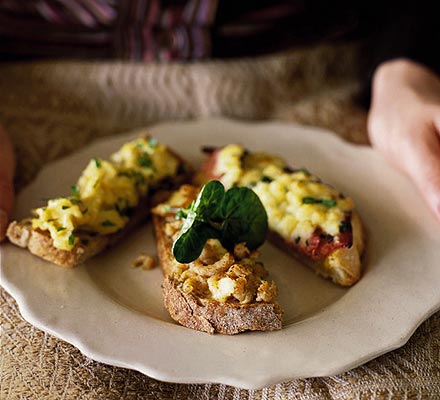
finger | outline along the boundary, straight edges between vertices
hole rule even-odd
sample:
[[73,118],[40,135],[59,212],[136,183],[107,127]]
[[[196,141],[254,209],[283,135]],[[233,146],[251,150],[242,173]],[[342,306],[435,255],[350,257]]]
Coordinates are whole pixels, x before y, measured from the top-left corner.
[[3,241],[9,218],[12,212],[13,206],[14,194],[13,181],[15,166],[15,162],[13,148],[8,136],[2,127],[0,125],[0,241]]
[[428,205],[434,213],[440,222],[440,136],[434,126],[427,128],[431,132],[420,135],[420,139],[412,144],[412,149],[410,155],[408,153],[407,172],[416,184]]

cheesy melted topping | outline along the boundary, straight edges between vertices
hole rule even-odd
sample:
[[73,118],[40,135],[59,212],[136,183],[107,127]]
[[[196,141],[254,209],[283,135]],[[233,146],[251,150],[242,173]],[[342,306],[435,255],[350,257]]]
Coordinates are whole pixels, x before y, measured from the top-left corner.
[[340,228],[348,213],[354,209],[354,202],[349,198],[345,197],[333,188],[323,183],[319,179],[304,169],[290,171],[284,159],[264,153],[247,153],[244,148],[235,144],[224,147],[217,155],[217,161],[214,173],[228,188],[235,185],[252,187],[262,202],[267,212],[269,221],[269,228],[284,237],[292,239],[297,243],[305,243],[319,226],[325,234],[335,236],[340,232]]
[[63,250],[71,250],[79,240],[75,235],[78,230],[97,233],[105,235],[117,232],[126,225],[133,210],[138,204],[141,197],[146,195],[150,186],[155,184],[167,176],[174,176],[177,172],[180,161],[163,145],[150,138],[139,138],[131,142],[123,145],[121,149],[111,156],[111,161],[96,159],[91,160],[81,175],[76,185],[72,186],[72,196],[68,197],[49,200],[47,206],[34,210],[35,217],[32,221],[32,228],[49,231],[54,247]]

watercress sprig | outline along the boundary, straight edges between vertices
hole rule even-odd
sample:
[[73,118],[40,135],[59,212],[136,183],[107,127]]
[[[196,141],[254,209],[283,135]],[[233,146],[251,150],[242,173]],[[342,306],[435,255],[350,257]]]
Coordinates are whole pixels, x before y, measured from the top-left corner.
[[236,244],[245,242],[248,248],[252,250],[257,248],[264,242],[268,227],[267,214],[258,196],[250,189],[246,187],[234,187],[226,191],[220,181],[210,181],[203,187],[198,196],[189,208],[178,214],[183,220],[181,231],[173,245],[173,254],[177,261],[183,263],[189,263],[199,257],[207,240],[211,238],[219,239],[222,245],[231,252]]

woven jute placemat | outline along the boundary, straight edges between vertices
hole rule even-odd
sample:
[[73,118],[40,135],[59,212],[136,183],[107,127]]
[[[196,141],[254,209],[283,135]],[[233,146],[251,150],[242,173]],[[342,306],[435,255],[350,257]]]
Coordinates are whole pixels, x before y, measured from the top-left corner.
[[[0,65],[0,121],[12,137],[17,153],[18,163],[16,184],[18,189],[30,181],[44,164],[78,149],[97,137],[116,134],[163,120],[176,120],[220,115],[240,119],[270,119],[289,120],[328,128],[350,141],[364,144],[368,142],[365,129],[366,113],[354,105],[353,98],[359,90],[358,75],[359,47],[354,45],[335,45],[301,50],[257,59],[193,64],[151,65],[115,63],[58,62],[52,61]],[[189,385],[160,382],[135,371],[101,364],[82,355],[76,348],[37,329],[22,319],[16,301],[0,288],[1,330],[0,379],[0,399],[6,399],[304,399],[440,399],[440,312],[422,324],[406,345],[353,370],[337,376],[295,380],[253,391],[217,384]]]

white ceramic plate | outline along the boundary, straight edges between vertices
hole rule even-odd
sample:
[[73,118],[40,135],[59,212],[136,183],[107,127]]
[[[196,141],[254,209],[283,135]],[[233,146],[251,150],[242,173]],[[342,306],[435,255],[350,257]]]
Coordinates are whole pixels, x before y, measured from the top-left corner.
[[[331,375],[345,371],[404,344],[420,323],[440,308],[440,225],[435,222],[418,194],[407,180],[390,168],[382,158],[369,148],[349,145],[328,132],[290,124],[274,123],[246,124],[217,119],[186,123],[176,122],[152,127],[150,132],[196,165],[203,159],[199,151],[200,145],[221,145],[239,141],[252,150],[265,150],[285,156],[292,166],[304,166],[354,199],[367,229],[369,239],[365,260],[365,271],[360,282],[350,289],[342,289],[323,279],[267,243],[262,249],[263,259],[280,289],[280,302],[285,311],[285,324],[281,331],[265,333],[257,332],[233,336],[211,335],[190,330],[174,323],[162,306],[160,269],[146,271],[130,268],[130,261],[143,250],[155,254],[151,226],[144,226],[111,250],[72,270],[66,270],[43,261],[10,244],[1,245],[1,283],[17,300],[24,318],[36,326],[74,345],[89,357],[108,364],[135,369],[159,380],[187,383],[218,382],[246,388],[257,388],[293,378]],[[105,157],[135,135],[131,133],[100,141],[68,157],[47,166],[33,183],[21,193],[18,199],[16,218],[26,217],[31,208],[42,205],[41,199],[66,194],[90,158],[97,156]]]

